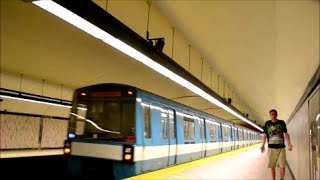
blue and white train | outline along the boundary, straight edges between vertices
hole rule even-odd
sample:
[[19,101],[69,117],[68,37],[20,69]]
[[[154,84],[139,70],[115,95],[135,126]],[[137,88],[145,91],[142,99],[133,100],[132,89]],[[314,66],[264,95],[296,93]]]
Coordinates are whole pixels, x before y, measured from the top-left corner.
[[239,126],[209,114],[178,103],[156,95],[138,88],[121,84],[108,83],[89,86],[77,89],[74,94],[68,130],[68,136],[64,146],[64,151],[68,158],[69,174],[78,179],[83,179],[106,176],[110,179],[121,179],[168,167],[233,150],[261,142],[261,136],[258,132]]

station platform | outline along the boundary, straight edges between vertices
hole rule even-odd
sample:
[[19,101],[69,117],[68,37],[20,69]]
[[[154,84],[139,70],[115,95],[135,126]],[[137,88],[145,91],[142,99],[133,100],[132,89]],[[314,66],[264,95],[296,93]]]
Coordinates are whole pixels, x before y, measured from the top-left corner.
[[51,149],[33,150],[9,150],[1,151],[0,149],[0,159],[5,158],[20,158],[29,157],[44,156],[61,155],[63,155],[63,149],[61,148],[59,149]]
[[[141,175],[136,176],[125,179],[125,180],[160,179],[197,179],[195,180],[204,179],[208,180],[215,179],[224,180],[228,179],[237,180],[243,179],[247,180],[249,179],[256,180],[260,179],[263,180],[267,180],[272,179],[271,170],[267,166],[267,150],[262,154],[260,151],[261,144],[258,144],[239,149],[234,151],[228,152],[203,159],[175,166],[152,172]],[[293,180],[290,172],[287,166],[284,180]],[[280,173],[278,167],[276,170],[276,179],[280,179]]]

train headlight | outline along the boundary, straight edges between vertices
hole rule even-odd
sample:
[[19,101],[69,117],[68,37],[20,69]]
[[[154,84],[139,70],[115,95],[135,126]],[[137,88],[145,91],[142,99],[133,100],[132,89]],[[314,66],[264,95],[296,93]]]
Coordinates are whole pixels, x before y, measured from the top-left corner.
[[132,158],[131,154],[127,154],[124,156],[124,160],[130,161]]
[[71,152],[71,142],[69,140],[65,140],[64,142],[64,146],[63,151],[65,155],[69,155]]
[[70,154],[71,150],[70,148],[64,148],[64,154]]
[[124,162],[127,162],[132,163],[134,160],[134,146],[132,145],[124,144],[123,147],[123,158],[122,158]]

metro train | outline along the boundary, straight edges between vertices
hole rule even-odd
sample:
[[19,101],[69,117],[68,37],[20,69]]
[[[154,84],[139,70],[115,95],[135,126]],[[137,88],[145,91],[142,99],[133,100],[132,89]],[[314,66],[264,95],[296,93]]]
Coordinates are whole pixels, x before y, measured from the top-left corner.
[[262,142],[260,133],[232,123],[212,115],[159,96],[136,87],[122,84],[110,83],[88,86],[75,90],[73,98],[68,130],[68,136],[64,144],[64,152],[68,162],[68,171],[71,176],[80,179],[87,179],[101,176],[116,180],[126,178],[207,157]]

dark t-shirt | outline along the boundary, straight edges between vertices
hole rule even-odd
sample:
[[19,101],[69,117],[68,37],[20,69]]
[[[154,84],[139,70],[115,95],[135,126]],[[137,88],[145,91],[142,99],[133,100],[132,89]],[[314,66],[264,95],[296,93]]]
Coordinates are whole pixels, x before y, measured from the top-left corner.
[[264,127],[264,132],[267,136],[268,144],[268,148],[285,148],[284,137],[284,133],[287,133],[287,130],[285,122],[282,120],[278,120],[275,122],[270,121],[272,120],[267,120]]

